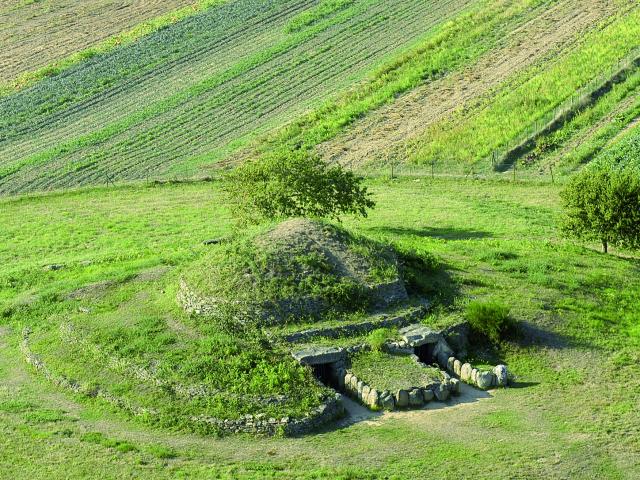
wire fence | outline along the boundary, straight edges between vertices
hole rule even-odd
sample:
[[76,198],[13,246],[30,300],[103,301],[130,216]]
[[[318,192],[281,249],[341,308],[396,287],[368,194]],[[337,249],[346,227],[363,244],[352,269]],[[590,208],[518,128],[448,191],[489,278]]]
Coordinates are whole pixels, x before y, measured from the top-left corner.
[[598,92],[613,84],[625,80],[640,64],[640,47],[636,47],[629,54],[583,86],[567,99],[523,130],[519,135],[503,146],[493,151],[488,158],[492,163],[494,169],[504,165],[505,169],[509,167],[510,154],[520,148],[531,143],[540,135],[558,127],[578,111],[598,99]]

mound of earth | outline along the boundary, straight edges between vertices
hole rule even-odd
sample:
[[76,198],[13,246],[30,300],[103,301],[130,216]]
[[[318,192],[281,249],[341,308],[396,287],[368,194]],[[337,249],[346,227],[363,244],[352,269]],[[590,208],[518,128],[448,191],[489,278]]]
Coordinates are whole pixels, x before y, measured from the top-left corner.
[[236,317],[243,313],[248,320],[263,324],[279,324],[287,321],[317,318],[331,312],[350,312],[384,307],[407,300],[408,296],[401,275],[396,252],[388,246],[352,234],[337,226],[318,221],[296,219],[283,222],[276,226],[248,234],[231,242],[215,245],[210,253],[192,265],[183,277],[178,299],[188,311],[208,315],[231,314]]

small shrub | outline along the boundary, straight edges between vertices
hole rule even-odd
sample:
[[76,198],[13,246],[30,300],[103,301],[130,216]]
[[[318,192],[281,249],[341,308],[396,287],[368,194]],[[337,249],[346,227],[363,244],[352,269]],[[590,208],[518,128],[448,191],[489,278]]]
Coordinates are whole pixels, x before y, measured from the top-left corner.
[[437,258],[431,253],[423,250],[407,249],[400,246],[396,245],[396,249],[399,253],[399,261],[403,279],[408,292],[420,294],[432,291],[433,287],[433,273],[437,271],[441,265]]
[[397,330],[390,328],[382,328],[371,331],[368,336],[367,340],[373,351],[381,352],[386,341],[395,338],[397,335]]
[[509,315],[510,311],[509,307],[501,303],[493,301],[484,302],[478,301],[474,301],[468,304],[465,315],[472,329],[476,332],[486,336],[492,343],[498,343],[504,333],[514,326],[514,322]]

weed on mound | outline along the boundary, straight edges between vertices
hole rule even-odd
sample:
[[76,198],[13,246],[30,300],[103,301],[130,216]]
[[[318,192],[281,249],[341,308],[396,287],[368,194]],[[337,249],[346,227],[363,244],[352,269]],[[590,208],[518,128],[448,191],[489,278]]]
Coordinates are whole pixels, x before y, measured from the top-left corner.
[[385,306],[408,299],[401,277],[396,254],[390,247],[350,233],[340,227],[319,221],[294,219],[253,231],[232,241],[213,247],[213,251],[187,269],[182,282],[182,289],[190,292],[182,295],[182,303],[187,309],[203,313],[226,315],[231,308],[236,318],[239,311],[246,313],[249,320],[265,324],[281,324],[293,319],[306,320],[333,313],[361,311]]

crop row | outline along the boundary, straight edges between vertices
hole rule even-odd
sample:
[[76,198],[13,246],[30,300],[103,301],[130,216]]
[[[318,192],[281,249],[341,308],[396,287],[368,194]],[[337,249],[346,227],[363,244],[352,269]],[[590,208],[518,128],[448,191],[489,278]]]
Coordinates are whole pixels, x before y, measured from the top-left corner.
[[[9,153],[13,162],[3,176],[0,168],[0,191],[41,188],[50,185],[103,183],[106,170],[112,178],[139,178],[158,165],[165,170],[178,161],[204,155],[209,157],[230,141],[294,112],[298,112],[311,102],[346,84],[348,80],[393,51],[412,41],[441,20],[464,6],[464,1],[449,0],[440,2],[437,7],[413,0],[400,1],[391,8],[380,1],[368,0],[354,5],[295,34],[281,35],[281,41],[196,84],[180,90],[177,79],[175,93],[104,126],[99,126],[99,120],[123,108],[114,100],[133,90],[153,99],[153,89],[138,87],[133,80],[144,78],[140,75],[125,76],[122,83],[86,98],[50,116],[70,141],[58,143],[49,134],[31,141],[24,140],[31,127],[15,133],[19,141],[6,144],[2,155]],[[62,117],[68,114],[80,121],[85,108],[97,114],[88,119],[89,135],[72,136]],[[182,64],[187,67],[198,60],[204,67],[207,62],[197,56],[190,61],[173,60],[176,64],[170,67],[164,61],[156,65],[161,77],[169,71],[175,80]],[[299,11],[301,3],[286,11],[291,15]],[[155,78],[153,68],[142,73],[148,78]],[[43,129],[48,125],[44,117],[36,128]],[[46,178],[39,172],[46,164],[48,173]],[[286,18],[277,24],[280,29]]]

